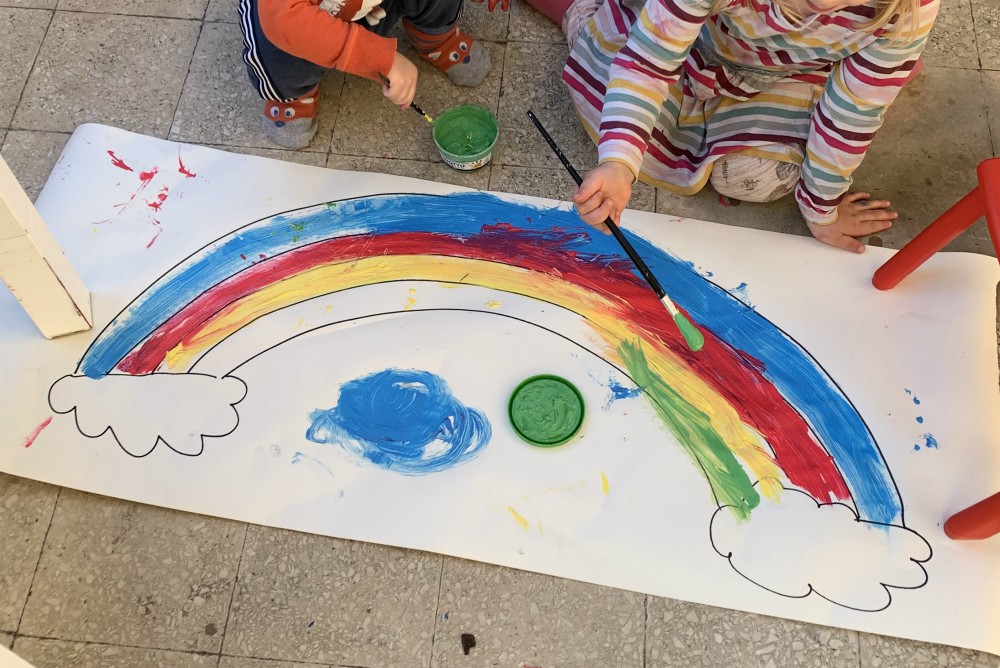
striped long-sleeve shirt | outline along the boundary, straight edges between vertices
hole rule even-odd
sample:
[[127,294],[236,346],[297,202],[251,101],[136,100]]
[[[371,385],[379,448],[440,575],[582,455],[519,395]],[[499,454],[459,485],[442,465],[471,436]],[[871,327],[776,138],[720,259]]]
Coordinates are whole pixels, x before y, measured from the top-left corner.
[[828,224],[836,219],[836,207],[852,184],[851,175],[862,160],[888,109],[917,61],[937,13],[940,0],[922,0],[917,30],[912,36],[897,40],[883,30],[869,31],[862,28],[875,14],[875,2],[793,21],[785,18],[773,0],[735,0],[719,14],[709,16],[713,0],[607,0],[581,33],[570,54],[563,75],[582,120],[598,143],[600,161],[620,161],[644,181],[684,194],[696,192],[706,185],[714,160],[735,151],[802,164],[796,197],[806,221]]

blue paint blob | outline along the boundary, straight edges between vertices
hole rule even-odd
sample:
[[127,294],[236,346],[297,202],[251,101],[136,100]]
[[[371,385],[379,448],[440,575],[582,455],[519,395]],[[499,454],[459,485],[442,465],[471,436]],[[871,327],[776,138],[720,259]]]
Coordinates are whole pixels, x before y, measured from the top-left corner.
[[918,397],[914,396],[913,399],[913,403],[916,405],[920,405],[921,403],[920,399]]
[[920,448],[919,444],[915,444],[914,447],[914,451],[919,451],[920,449]]
[[443,379],[426,371],[388,369],[342,384],[337,406],[327,410],[316,410],[310,416],[312,424],[305,436],[311,441],[323,444],[335,444],[360,461],[406,475],[420,475],[442,471],[470,459],[479,453],[491,437],[490,423],[482,412],[463,406],[453,395]]
[[923,435],[925,442],[924,447],[937,449],[939,446],[939,444],[935,437],[931,434],[927,433]]
[[916,418],[916,422],[921,424],[924,422],[924,418],[921,416],[917,416]]

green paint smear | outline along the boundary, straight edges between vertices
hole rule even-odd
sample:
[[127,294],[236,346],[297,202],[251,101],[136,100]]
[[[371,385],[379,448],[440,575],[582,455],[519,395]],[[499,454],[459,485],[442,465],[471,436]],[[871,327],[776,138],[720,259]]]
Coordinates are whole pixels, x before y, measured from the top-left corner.
[[683,313],[679,312],[673,317],[685,341],[690,349],[695,352],[699,351],[704,345],[704,338],[702,334],[690,321]]
[[498,126],[495,117],[487,110],[474,105],[461,105],[444,111],[434,123],[433,136],[436,143],[444,151],[452,156],[463,158],[477,158],[491,150],[498,136]]
[[749,518],[751,510],[760,503],[760,497],[746,473],[726,444],[713,428],[709,417],[689,403],[650,368],[640,343],[637,339],[634,344],[624,340],[617,349],[634,382],[645,391],[657,413],[687,452],[702,468],[720,505],[729,505],[737,519],[745,520]]
[[558,445],[572,437],[580,427],[583,416],[583,403],[577,392],[565,382],[554,378],[540,378],[528,381],[516,390],[511,400],[509,409],[511,420],[515,428],[526,440],[539,445]]

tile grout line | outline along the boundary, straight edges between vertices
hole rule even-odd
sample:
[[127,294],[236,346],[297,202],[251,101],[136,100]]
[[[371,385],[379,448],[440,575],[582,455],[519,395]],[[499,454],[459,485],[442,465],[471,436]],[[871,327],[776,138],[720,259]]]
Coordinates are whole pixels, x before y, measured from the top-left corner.
[[220,644],[218,653],[220,660],[224,650],[226,635],[232,614],[233,603],[240,578],[240,572],[248,538],[250,524],[244,522],[244,537],[237,565],[229,603],[227,607],[225,620],[220,638]]
[[58,503],[61,497],[62,487],[58,487],[56,496],[40,549],[39,550],[38,557],[29,584],[28,591],[23,603],[16,627],[14,631],[14,639],[17,639],[32,592],[37,574],[39,569],[42,556],[45,550],[48,536],[49,535]]
[[48,10],[50,15],[43,34],[33,58],[26,77],[19,94],[10,118],[8,122],[8,132],[14,129],[13,124],[15,118],[19,107],[24,98],[25,91],[38,62],[41,52],[43,46],[50,30],[57,10],[55,8]]
[[440,608],[441,592],[443,588],[443,576],[445,560],[444,555],[439,555],[441,562],[439,573],[439,586],[436,601],[432,631],[428,668],[432,668],[434,657],[434,650],[438,620],[440,613]]
[[36,640],[50,641],[89,645],[95,645],[107,647],[118,647],[130,649],[146,650],[168,652],[172,652],[202,656],[207,656],[218,657],[221,653],[199,650],[190,650],[170,648],[159,646],[147,646],[79,639],[68,638],[35,634],[17,634],[17,638],[24,638]]
[[982,56],[979,46],[978,33],[976,21],[975,11],[973,7],[973,2],[970,2],[969,9],[969,15],[972,28],[973,41],[975,45],[977,65],[980,70],[983,67]]
[[176,118],[193,65],[204,30],[204,16],[207,12],[208,6],[206,2],[206,7],[203,13],[203,17],[198,23],[198,30],[183,81],[179,90],[178,94],[171,117],[171,122],[166,133],[165,139],[169,140],[173,133],[176,122]]
[[643,602],[644,624],[643,634],[642,651],[641,664],[642,668],[647,668],[647,650],[648,628],[648,609],[649,595],[645,594]]

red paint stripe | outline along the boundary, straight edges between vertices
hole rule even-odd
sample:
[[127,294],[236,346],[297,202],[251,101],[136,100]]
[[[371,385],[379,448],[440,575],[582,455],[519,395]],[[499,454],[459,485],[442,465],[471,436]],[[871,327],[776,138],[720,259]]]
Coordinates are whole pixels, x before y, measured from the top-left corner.
[[26,448],[31,447],[42,431],[52,422],[53,416],[49,416],[33,429],[25,438],[22,445]]
[[775,460],[792,482],[819,500],[850,499],[849,492],[832,459],[815,440],[803,418],[780,395],[776,388],[762,376],[763,364],[744,353],[733,349],[705,329],[705,346],[697,354],[690,351],[654,292],[635,274],[627,261],[593,262],[591,258],[570,253],[551,252],[559,241],[500,224],[483,228],[482,233],[470,239],[418,232],[330,239],[275,256],[251,266],[210,289],[173,316],[116,368],[127,373],[142,374],[154,371],[171,348],[197,334],[220,310],[258,290],[317,266],[379,255],[439,255],[498,262],[546,274],[603,295],[610,305],[610,315],[623,322],[629,322],[652,346],[671,351],[734,407],[741,419],[764,437],[775,453]]

